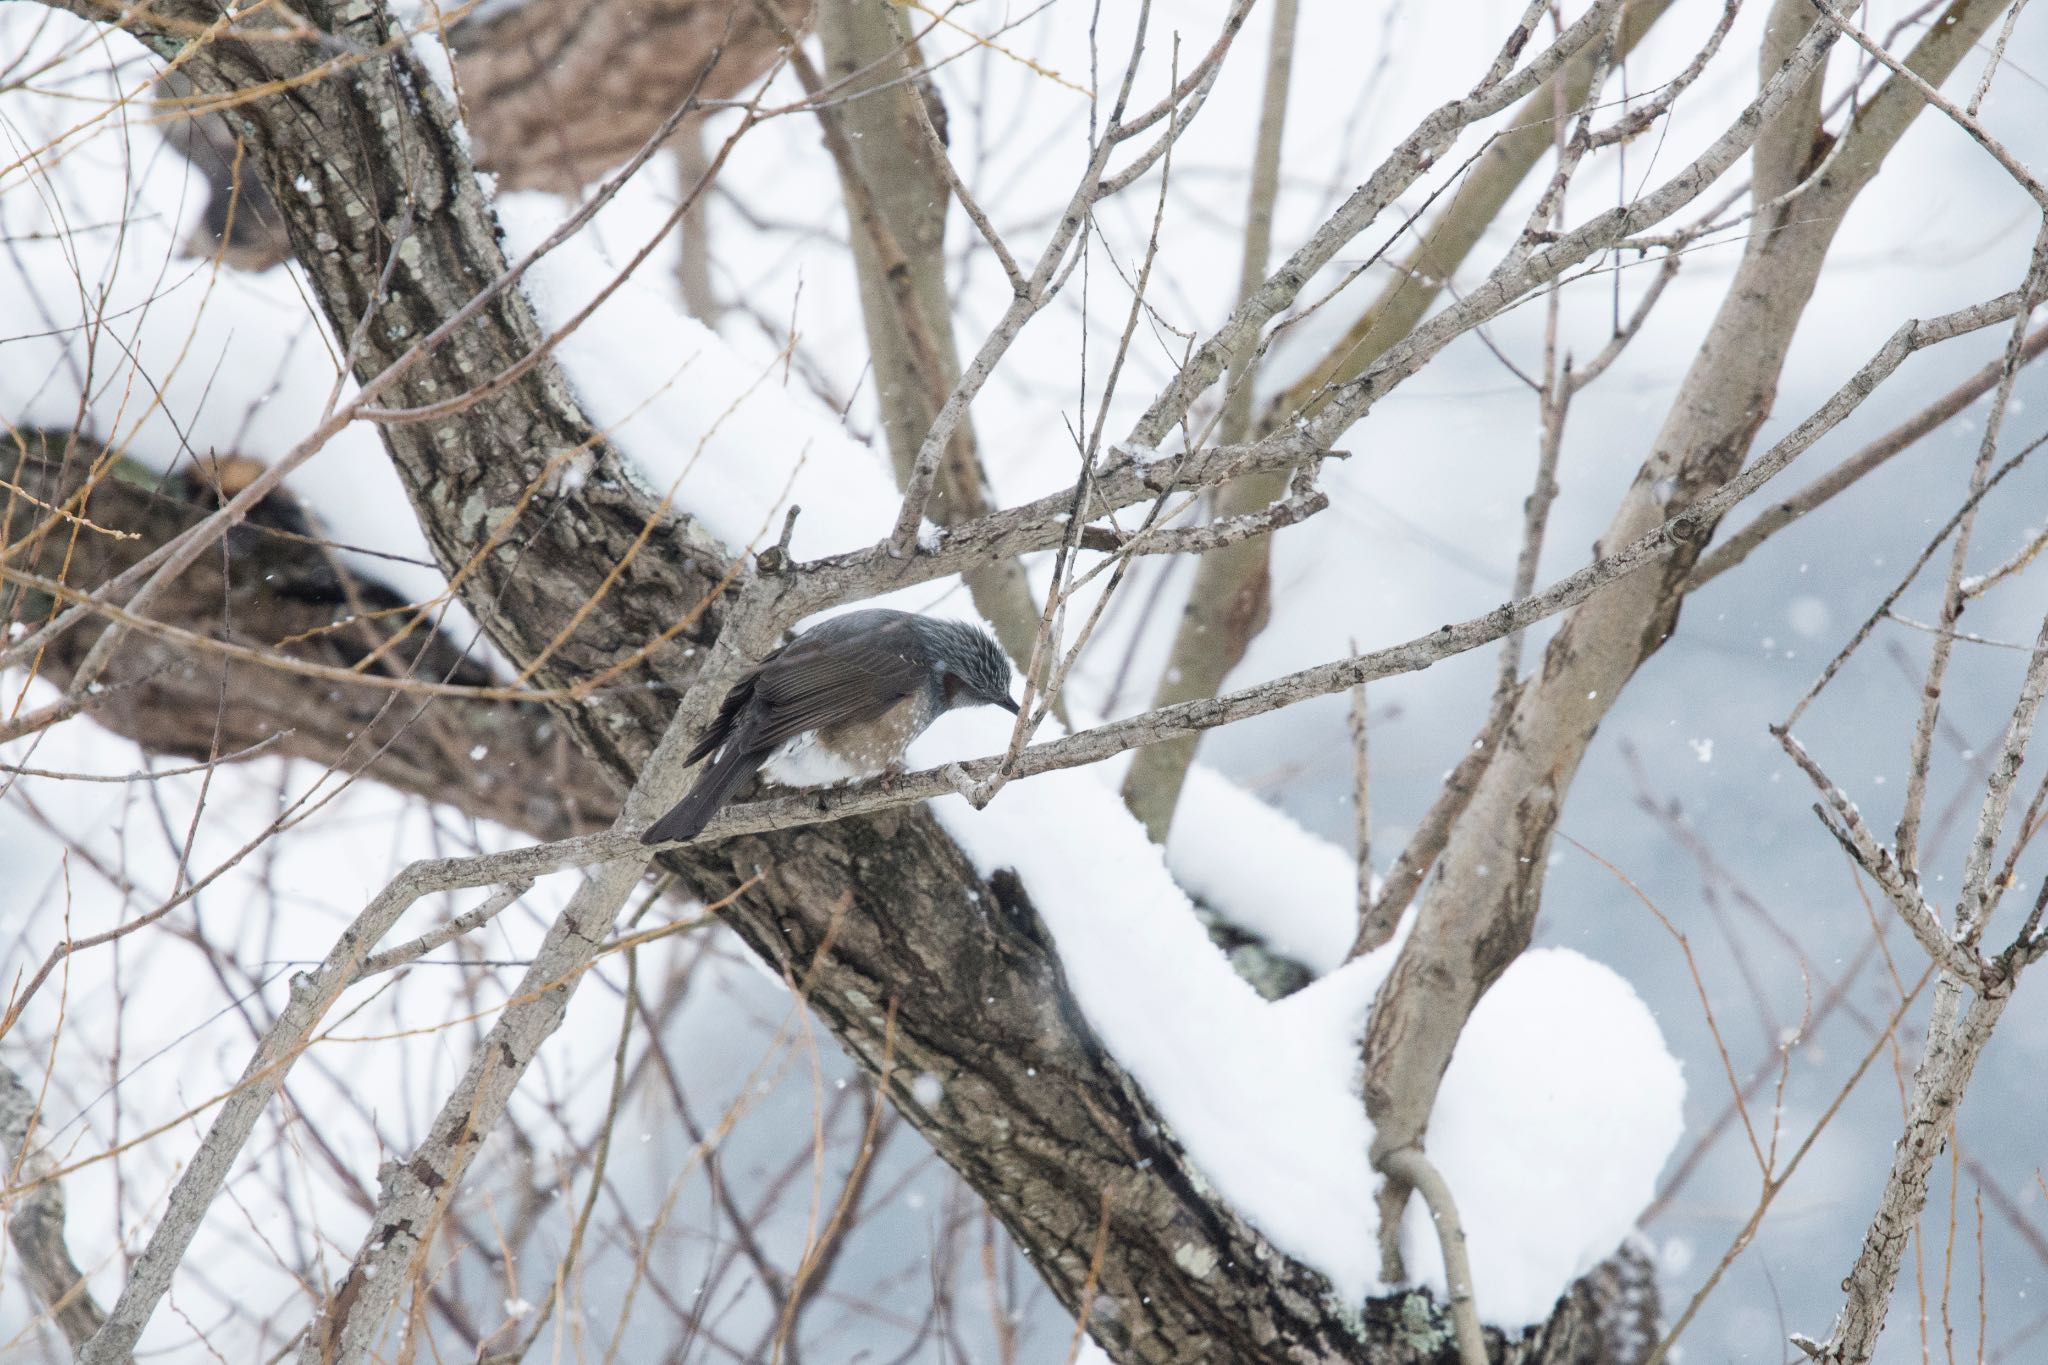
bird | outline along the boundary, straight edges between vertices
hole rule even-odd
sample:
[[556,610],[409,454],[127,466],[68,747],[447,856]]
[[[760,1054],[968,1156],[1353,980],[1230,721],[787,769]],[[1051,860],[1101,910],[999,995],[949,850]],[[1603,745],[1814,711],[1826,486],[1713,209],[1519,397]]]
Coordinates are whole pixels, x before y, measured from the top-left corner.
[[771,779],[793,786],[826,785],[897,770],[907,746],[941,714],[957,707],[991,704],[1017,714],[1020,706],[1010,697],[1011,664],[995,639],[980,626],[891,609],[869,608],[833,617],[799,634],[742,675],[725,696],[714,719],[687,756],[686,764],[712,759],[688,794],[642,834],[644,846],[693,839],[732,795],[764,767]]

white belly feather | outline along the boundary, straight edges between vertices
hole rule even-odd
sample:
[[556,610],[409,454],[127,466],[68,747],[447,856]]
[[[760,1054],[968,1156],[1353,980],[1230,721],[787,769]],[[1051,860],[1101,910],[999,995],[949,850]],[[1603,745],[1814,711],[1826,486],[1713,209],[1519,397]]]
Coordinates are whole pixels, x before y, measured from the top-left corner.
[[918,691],[898,702],[876,718],[850,726],[826,727],[829,744],[820,742],[818,730],[804,733],[786,743],[763,764],[762,774],[772,782],[791,787],[830,786],[880,775],[899,761],[906,745],[927,727],[939,709],[934,694]]
[[819,744],[814,730],[799,736],[783,745],[762,767],[763,776],[780,785],[794,787],[831,786],[875,775],[881,771],[880,766],[865,771]]

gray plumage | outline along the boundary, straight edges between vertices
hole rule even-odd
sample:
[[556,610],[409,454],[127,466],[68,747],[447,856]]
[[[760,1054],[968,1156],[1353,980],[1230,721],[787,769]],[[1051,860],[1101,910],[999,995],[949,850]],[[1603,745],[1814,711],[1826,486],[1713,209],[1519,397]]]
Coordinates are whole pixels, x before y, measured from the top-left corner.
[[978,626],[874,607],[822,621],[766,657],[736,682],[685,761],[712,760],[688,795],[641,836],[648,845],[694,838],[731,796],[776,755],[810,743],[833,757],[853,776],[873,776],[896,766],[908,744],[942,713],[958,706],[991,704],[1018,711],[1009,694],[1011,665],[994,638]]

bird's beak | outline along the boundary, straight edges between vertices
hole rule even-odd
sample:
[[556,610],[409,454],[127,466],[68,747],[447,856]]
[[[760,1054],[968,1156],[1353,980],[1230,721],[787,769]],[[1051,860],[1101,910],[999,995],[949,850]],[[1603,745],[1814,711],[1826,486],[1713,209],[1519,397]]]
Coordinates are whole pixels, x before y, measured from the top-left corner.
[[1006,694],[987,699],[992,703],[999,706],[1013,714],[1020,714],[1019,704]]

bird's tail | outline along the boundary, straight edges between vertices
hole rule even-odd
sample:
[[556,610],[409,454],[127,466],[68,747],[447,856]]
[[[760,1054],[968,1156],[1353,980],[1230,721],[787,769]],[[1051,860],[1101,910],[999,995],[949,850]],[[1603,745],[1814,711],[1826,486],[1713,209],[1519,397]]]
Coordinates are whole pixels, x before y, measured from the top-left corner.
[[729,745],[700,776],[696,784],[682,800],[643,833],[640,841],[646,846],[693,838],[704,829],[712,817],[728,798],[759,770],[768,755],[741,751],[735,745]]

